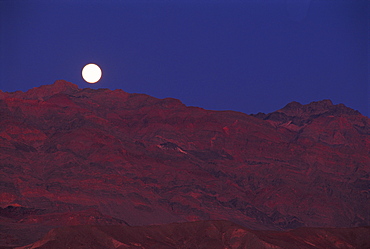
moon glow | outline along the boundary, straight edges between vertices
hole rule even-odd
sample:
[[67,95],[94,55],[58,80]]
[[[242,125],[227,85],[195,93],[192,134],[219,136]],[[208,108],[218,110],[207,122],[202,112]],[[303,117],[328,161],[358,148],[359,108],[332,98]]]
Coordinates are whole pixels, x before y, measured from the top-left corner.
[[99,66],[95,64],[87,64],[82,70],[82,76],[85,81],[89,83],[95,83],[99,81],[102,75],[102,72]]

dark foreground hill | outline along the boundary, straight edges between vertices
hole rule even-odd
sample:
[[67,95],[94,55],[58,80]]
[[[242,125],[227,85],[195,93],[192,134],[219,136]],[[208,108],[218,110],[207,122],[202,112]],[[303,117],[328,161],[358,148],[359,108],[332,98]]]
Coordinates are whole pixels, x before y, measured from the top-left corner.
[[49,232],[44,238],[37,242],[17,249],[63,249],[67,248],[80,249],[84,248],[95,249],[139,249],[225,249],[245,249],[249,248],[258,249],[310,249],[314,248],[321,249],[348,248],[365,249],[370,248],[369,233],[370,235],[370,227],[344,228],[300,228],[288,231],[259,231],[247,229],[234,223],[226,221],[199,221],[186,223],[139,227],[115,226],[91,226],[91,225],[64,227],[55,229]]
[[370,225],[370,128],[369,119],[358,112],[341,104],[333,105],[331,101],[325,100],[304,105],[294,102],[273,113],[251,115],[230,111],[212,111],[186,106],[176,99],[159,99],[143,94],[130,94],[121,90],[97,89],[80,89],[74,84],[64,81],[58,81],[51,85],[46,85],[24,92],[0,93],[0,245],[26,245],[39,239],[50,229],[61,226],[82,224],[99,225],[147,225],[200,220],[228,220],[252,229],[282,230],[303,227],[353,227]]

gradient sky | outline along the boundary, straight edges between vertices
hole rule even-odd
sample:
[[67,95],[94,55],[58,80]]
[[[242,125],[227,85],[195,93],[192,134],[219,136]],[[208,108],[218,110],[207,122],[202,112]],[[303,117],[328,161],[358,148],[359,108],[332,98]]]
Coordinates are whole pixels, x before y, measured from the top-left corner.
[[[130,93],[144,93],[160,98],[171,97],[179,99],[185,104],[215,110],[234,110],[246,113],[271,112],[281,108],[291,101],[297,101],[304,104],[324,99],[331,99],[334,104],[342,103],[369,116],[370,89],[369,84],[369,19],[370,1],[362,0],[248,0],[238,1],[234,0],[152,1],[133,0],[129,1],[97,0],[0,0],[0,89],[4,91],[26,90],[62,79],[75,83],[80,87],[120,89]],[[81,77],[82,66],[89,63],[96,63],[103,69],[102,80],[94,85],[86,83]]]

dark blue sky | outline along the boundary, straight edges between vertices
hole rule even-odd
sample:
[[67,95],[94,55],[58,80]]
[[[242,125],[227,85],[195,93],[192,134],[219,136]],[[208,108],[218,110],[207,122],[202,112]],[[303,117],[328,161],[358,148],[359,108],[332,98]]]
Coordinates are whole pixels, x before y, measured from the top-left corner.
[[[234,110],[248,113],[271,112],[292,101],[304,103],[330,98],[335,104],[342,103],[369,116],[369,63],[369,0],[274,0],[174,1],[146,1],[136,0],[128,1],[90,0],[86,1],[58,0],[0,0],[0,89],[4,91],[24,90],[63,79],[75,83],[80,87],[120,89],[132,93],[144,93],[160,98],[170,97],[177,98],[186,104],[216,110]],[[84,82],[81,76],[82,67],[88,63],[96,63],[102,68],[104,76],[95,86]]]

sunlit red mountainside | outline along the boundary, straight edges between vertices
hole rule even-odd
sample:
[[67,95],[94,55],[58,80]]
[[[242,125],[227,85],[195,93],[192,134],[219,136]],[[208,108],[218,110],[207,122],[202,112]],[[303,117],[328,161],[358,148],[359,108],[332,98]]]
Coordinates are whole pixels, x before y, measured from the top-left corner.
[[[369,118],[342,104],[334,105],[329,99],[304,105],[294,102],[273,113],[250,115],[232,111],[212,111],[194,107],[187,107],[178,100],[170,98],[159,99],[143,94],[130,94],[120,90],[79,88],[74,84],[60,80],[52,84],[31,89],[26,92],[0,93],[0,246],[23,246],[41,239],[51,228],[62,227],[49,233],[74,233],[68,225],[90,225],[81,228],[90,231],[102,231],[112,226],[143,226],[176,222],[215,220],[225,220],[233,222],[231,226],[242,226],[247,233],[257,234],[247,229],[264,230],[284,230],[302,227],[357,227],[370,225],[370,127]],[[109,232],[104,232],[111,237],[116,238]],[[212,224],[195,222],[190,224]]]

